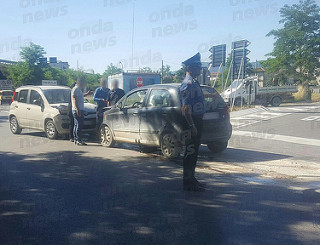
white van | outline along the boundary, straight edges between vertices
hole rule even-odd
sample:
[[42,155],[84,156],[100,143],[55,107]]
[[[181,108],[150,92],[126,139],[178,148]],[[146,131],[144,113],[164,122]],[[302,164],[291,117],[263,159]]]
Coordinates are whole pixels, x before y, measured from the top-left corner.
[[[59,86],[24,86],[17,89],[16,90],[13,96],[13,101],[10,107],[9,115],[10,129],[13,134],[20,134],[24,128],[33,129],[45,132],[49,139],[55,139],[60,135],[67,135],[69,132],[69,126],[70,122],[68,105],[70,100],[71,90],[69,87]],[[97,123],[96,108],[97,106],[89,103],[85,103],[85,118],[83,132],[95,132]]]

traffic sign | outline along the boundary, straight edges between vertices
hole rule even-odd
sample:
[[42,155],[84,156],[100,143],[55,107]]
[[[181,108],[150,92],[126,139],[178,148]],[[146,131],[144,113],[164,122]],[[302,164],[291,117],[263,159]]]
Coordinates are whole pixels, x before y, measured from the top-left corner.
[[[235,65],[239,65],[240,66],[242,61],[242,57],[241,57],[234,59],[234,63]],[[250,59],[246,57],[244,57],[243,63],[247,64],[248,62],[249,64]]]
[[45,86],[57,86],[58,84],[57,85],[57,80],[42,80],[42,85]]
[[226,46],[224,43],[223,45],[219,45],[211,47],[209,50],[212,54],[209,57],[209,58],[211,61],[210,65],[213,67],[220,67],[220,65],[225,66],[226,60]]
[[240,40],[242,41],[237,41],[232,43],[232,48],[233,50],[237,49],[244,48],[248,47],[251,43],[247,40]]
[[226,46],[224,43],[223,45],[219,45],[211,47],[211,48],[208,50],[212,53],[224,52],[226,50]]
[[239,57],[243,58],[241,57],[246,56],[249,54],[250,54],[251,51],[245,48],[244,49],[240,49],[234,50],[232,51],[232,55],[235,59],[235,57]]
[[142,77],[138,77],[136,83],[137,81],[137,87],[142,87],[143,85],[143,81]]

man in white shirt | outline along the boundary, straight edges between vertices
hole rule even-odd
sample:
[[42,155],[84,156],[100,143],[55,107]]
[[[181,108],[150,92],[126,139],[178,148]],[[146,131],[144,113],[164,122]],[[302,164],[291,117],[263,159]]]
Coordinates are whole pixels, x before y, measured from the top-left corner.
[[81,132],[83,127],[84,121],[84,95],[83,91],[85,87],[86,83],[83,77],[79,77],[77,81],[77,85],[73,88],[71,92],[72,108],[72,112],[74,119],[74,128],[73,132],[74,136],[74,141],[76,145],[86,145],[86,144],[81,138]]

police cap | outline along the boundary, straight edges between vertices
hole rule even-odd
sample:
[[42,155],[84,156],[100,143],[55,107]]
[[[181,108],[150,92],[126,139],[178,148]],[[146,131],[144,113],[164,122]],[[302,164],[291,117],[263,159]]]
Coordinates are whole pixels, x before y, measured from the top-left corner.
[[201,67],[202,65],[201,61],[201,57],[200,53],[197,53],[197,54],[183,62],[182,63],[183,65],[193,67]]

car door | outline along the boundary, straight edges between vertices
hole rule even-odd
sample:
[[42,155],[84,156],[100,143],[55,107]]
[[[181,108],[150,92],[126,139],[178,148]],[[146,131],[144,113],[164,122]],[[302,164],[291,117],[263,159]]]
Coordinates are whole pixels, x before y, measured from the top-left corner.
[[31,89],[30,92],[30,97],[27,109],[27,118],[29,126],[34,129],[42,130],[44,129],[43,110],[43,101],[42,97],[38,91]]
[[176,122],[178,117],[176,112],[177,108],[174,107],[174,102],[169,90],[165,89],[152,89],[148,97],[147,102],[145,107],[141,109],[140,116],[141,120],[140,125],[140,143],[148,145],[159,145],[159,138],[160,134],[166,126],[172,128]]
[[28,100],[29,90],[27,89],[23,89],[19,91],[18,92],[18,97],[17,102],[13,104],[14,113],[17,119],[20,126],[20,127],[25,128],[29,127],[28,121],[27,118],[27,111],[28,103],[27,105]]
[[112,128],[116,138],[116,140],[128,142],[133,143],[138,143],[139,141],[140,113],[141,109],[145,102],[145,98],[147,94],[148,89],[142,89],[137,91],[133,92],[126,97],[121,104],[120,108],[111,116],[113,117],[112,124]]

